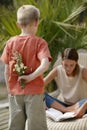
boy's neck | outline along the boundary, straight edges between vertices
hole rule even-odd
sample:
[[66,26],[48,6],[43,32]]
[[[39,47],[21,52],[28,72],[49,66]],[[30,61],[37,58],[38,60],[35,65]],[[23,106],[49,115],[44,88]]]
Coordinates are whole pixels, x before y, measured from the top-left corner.
[[21,33],[20,36],[26,36],[33,35],[31,33]]
[[34,35],[34,31],[27,29],[23,29],[20,35],[21,36],[25,36]]

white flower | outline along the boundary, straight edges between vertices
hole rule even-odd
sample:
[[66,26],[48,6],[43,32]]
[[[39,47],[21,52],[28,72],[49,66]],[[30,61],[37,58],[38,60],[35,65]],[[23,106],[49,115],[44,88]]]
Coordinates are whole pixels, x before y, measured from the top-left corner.
[[[13,72],[15,70],[18,74],[18,75],[22,76],[21,75],[25,74],[25,72],[27,68],[27,65],[26,67],[22,61],[22,57],[20,53],[16,52],[12,55],[14,55],[14,58],[16,63],[14,65]],[[21,79],[21,86],[23,89],[25,85],[25,81]]]
[[24,69],[24,64],[22,62],[20,65],[21,70],[23,67]]
[[20,73],[21,69],[19,68],[17,68],[16,71]]
[[20,75],[24,74],[27,68],[27,66],[24,66],[24,62],[23,64],[21,54],[16,52],[16,54],[14,54],[16,61],[16,63],[15,63],[13,71],[15,70],[19,75]]

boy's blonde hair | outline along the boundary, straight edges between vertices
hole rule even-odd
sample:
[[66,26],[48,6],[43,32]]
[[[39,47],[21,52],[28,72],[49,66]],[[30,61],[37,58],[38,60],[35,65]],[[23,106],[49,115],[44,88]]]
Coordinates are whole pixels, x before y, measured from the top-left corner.
[[32,5],[24,5],[20,7],[17,12],[17,23],[18,23],[23,26],[25,26],[32,23],[33,21],[38,20],[40,16],[40,12],[39,9]]

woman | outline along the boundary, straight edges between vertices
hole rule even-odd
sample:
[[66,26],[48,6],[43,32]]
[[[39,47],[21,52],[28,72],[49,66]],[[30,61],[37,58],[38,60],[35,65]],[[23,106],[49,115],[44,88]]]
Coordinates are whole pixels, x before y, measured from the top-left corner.
[[85,81],[87,84],[87,69],[83,67],[78,64],[78,54],[76,50],[72,48],[68,48],[64,50],[62,54],[62,65],[60,65],[53,69],[44,79],[45,85],[46,85],[52,81],[55,77],[57,77],[58,83],[59,88],[62,96],[63,97],[63,101],[58,100],[52,97],[47,94],[45,94],[47,108],[52,107],[59,110],[63,112],[72,111],[76,111],[77,117],[82,117],[87,109],[87,93],[84,97],[86,98],[84,100],[82,96],[83,86],[81,85],[83,85]]

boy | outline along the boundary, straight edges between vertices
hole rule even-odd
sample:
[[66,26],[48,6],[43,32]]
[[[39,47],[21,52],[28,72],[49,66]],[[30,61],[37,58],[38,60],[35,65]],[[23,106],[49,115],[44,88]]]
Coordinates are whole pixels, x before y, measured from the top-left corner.
[[[8,89],[9,97],[10,109],[10,113],[9,130],[24,130],[25,128],[26,121],[27,119],[27,124],[28,130],[47,130],[46,119],[44,106],[43,102],[44,84],[42,74],[48,69],[49,65],[49,61],[51,61],[51,58],[49,50],[47,44],[45,40],[39,37],[35,36],[36,31],[37,31],[40,14],[39,9],[32,5],[24,5],[18,9],[17,14],[17,24],[20,28],[21,30],[21,34],[13,37],[8,40],[3,52],[1,59],[5,64],[5,74],[6,84]],[[18,75],[16,71],[14,71],[15,59],[14,55],[16,52],[20,54],[21,54],[24,65],[27,66],[27,72],[24,74],[28,75],[28,82],[26,83],[24,88],[22,88],[18,79]]]

